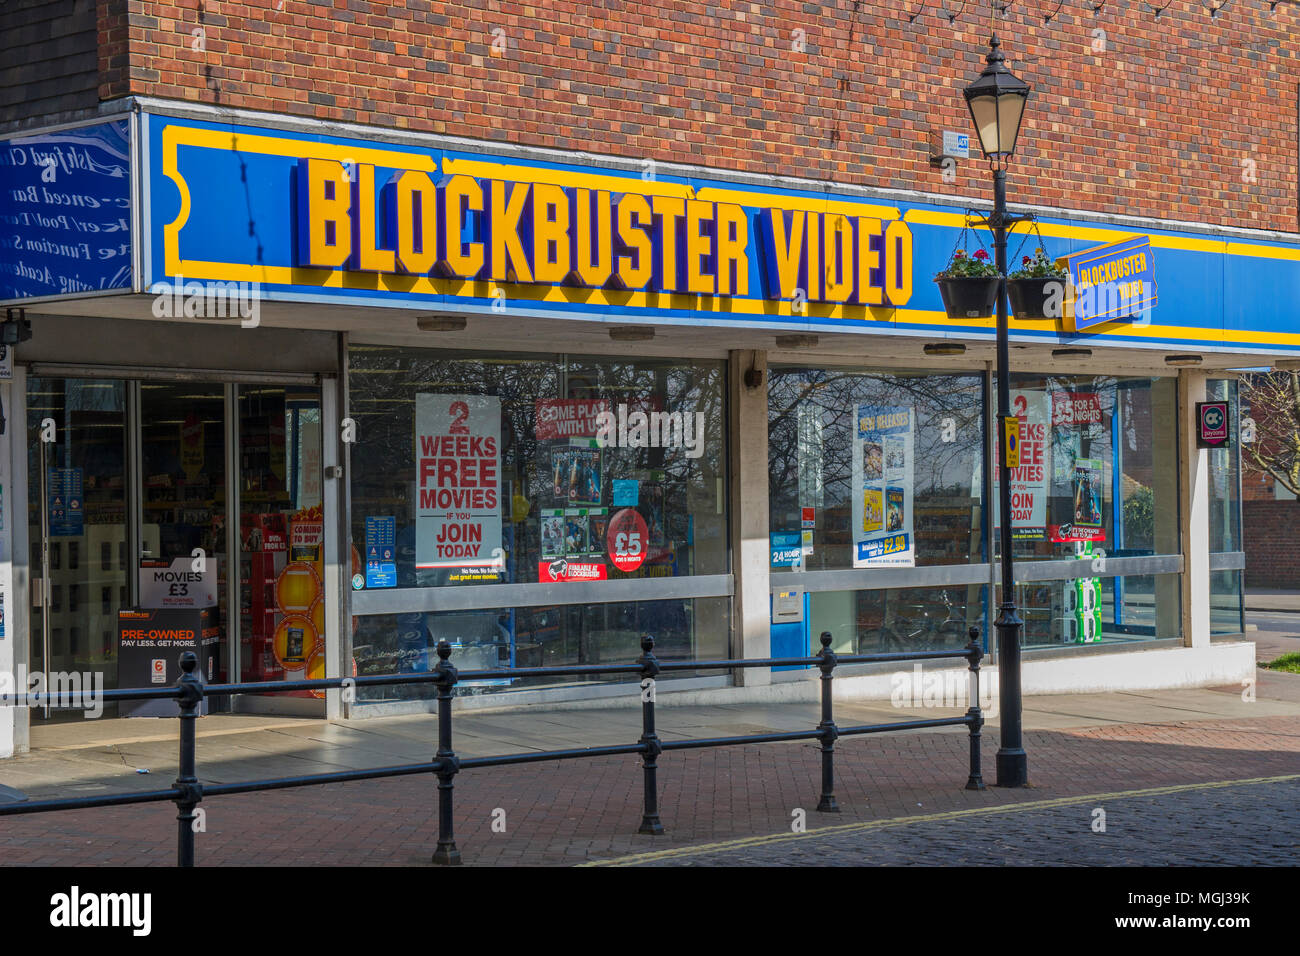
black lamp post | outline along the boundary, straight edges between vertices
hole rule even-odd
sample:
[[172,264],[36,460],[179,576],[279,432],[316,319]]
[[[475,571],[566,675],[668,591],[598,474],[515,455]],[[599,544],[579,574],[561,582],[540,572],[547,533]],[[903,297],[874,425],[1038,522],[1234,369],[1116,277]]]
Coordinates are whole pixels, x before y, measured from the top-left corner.
[[1028,785],[1027,760],[1022,738],[1021,648],[1020,641],[1022,623],[1015,604],[1013,567],[1010,474],[1006,445],[1007,419],[1011,416],[1007,301],[1006,297],[1007,265],[1007,226],[1030,217],[1007,216],[1005,195],[1006,165],[1014,151],[1030,87],[1007,70],[997,37],[993,35],[987,65],[979,77],[963,91],[984,155],[990,162],[994,183],[994,209],[985,222],[992,229],[999,280],[997,303],[997,360],[999,413],[1002,594],[999,615],[995,623],[997,636],[1001,738],[996,758],[997,786],[1015,787]]

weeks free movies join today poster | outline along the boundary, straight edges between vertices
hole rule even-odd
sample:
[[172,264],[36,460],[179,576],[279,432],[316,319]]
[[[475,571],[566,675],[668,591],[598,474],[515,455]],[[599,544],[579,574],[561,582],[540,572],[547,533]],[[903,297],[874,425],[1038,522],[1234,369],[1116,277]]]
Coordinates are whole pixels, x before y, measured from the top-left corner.
[[502,522],[500,510],[500,448],[501,410],[500,397],[417,393],[416,402],[415,458],[417,467],[416,568],[498,568],[502,567]]
[[857,408],[852,468],[853,548],[853,567],[910,566],[915,565],[915,539],[913,531],[913,493],[915,410],[912,406],[889,406],[861,405]]

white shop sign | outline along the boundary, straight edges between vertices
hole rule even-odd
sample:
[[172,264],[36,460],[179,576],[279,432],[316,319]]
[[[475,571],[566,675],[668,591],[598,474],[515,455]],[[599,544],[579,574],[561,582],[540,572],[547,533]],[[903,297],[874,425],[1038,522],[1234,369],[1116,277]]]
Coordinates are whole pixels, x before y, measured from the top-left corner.
[[209,556],[205,558],[203,571],[194,570],[198,559],[191,557],[174,558],[169,565],[162,561],[142,562],[139,572],[140,607],[150,609],[173,608],[197,608],[217,606],[218,578],[217,558]]

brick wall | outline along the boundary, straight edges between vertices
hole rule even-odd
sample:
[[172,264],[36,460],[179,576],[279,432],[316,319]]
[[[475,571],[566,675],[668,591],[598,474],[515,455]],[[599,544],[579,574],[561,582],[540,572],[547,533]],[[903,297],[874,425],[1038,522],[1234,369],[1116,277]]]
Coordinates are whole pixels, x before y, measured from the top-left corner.
[[1246,554],[1246,586],[1300,589],[1300,501],[1285,501],[1245,500],[1243,504],[1244,539]]
[[1242,496],[1244,501],[1271,501],[1276,500],[1275,491],[1275,481],[1272,477],[1249,468],[1243,462],[1242,481]]
[[1,0],[0,5],[0,122],[16,122],[35,117],[59,117],[66,113],[93,109],[97,103],[98,63],[96,32],[96,0]]
[[[841,0],[837,3],[663,2],[550,0],[546,3],[331,0],[99,0],[126,9],[130,41],[129,71],[122,73],[120,46],[103,47],[101,97],[138,93],[345,121],[620,155],[959,195],[987,195],[987,173],[981,162],[963,162],[951,184],[926,159],[930,127],[969,130],[960,90],[979,70],[986,47],[988,3],[943,0],[959,14],[952,23],[938,12],[942,0]],[[1281,4],[1270,14],[1267,0],[1234,0],[1214,19],[1199,1],[1169,4],[1158,22],[1144,3],[1066,4],[1048,25],[1055,0],[1025,0],[997,19],[1011,67],[1035,89],[1012,178],[1012,198],[1056,206],[1297,231],[1297,114],[1299,6]]]

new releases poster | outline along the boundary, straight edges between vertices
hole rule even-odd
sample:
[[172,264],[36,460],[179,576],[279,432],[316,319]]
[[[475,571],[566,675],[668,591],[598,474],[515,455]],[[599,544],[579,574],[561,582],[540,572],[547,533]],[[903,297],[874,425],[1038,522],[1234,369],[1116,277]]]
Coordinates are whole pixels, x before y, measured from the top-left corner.
[[551,450],[552,493],[556,500],[572,505],[597,505],[601,504],[602,466],[600,449],[575,445],[554,445]]
[[898,407],[862,405],[856,409],[857,425],[853,458],[853,567],[910,566],[915,565],[915,541],[913,531],[913,493],[915,410],[912,406]]
[[1103,523],[1104,493],[1103,474],[1103,461],[1096,459],[1075,458],[1070,487],[1070,498],[1066,521],[1051,527],[1051,541],[1060,543],[1073,542],[1100,542],[1106,539]]
[[502,567],[502,523],[500,511],[500,398],[493,396],[419,394],[416,399],[416,425],[415,448],[418,502],[416,512],[416,568],[471,568]]

